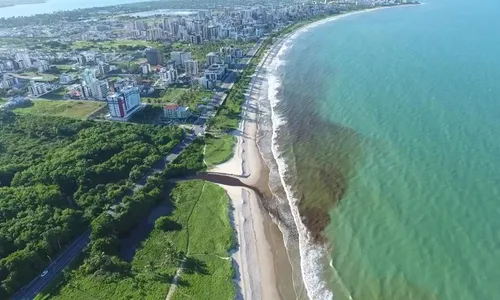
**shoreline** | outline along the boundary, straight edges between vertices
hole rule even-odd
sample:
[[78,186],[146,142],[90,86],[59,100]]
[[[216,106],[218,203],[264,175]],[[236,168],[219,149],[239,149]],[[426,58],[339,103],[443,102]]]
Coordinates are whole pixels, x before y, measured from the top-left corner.
[[[331,291],[325,291],[326,285],[320,284],[321,291],[316,290],[307,279],[322,280],[317,273],[317,266],[309,261],[302,255],[309,256],[311,251],[307,235],[298,215],[293,216],[299,233],[300,265],[300,282],[295,278],[289,252],[285,245],[285,234],[273,220],[269,211],[264,208],[262,201],[268,201],[272,196],[269,186],[269,170],[259,146],[259,130],[260,102],[267,101],[270,90],[267,84],[273,67],[277,65],[280,56],[288,50],[298,36],[310,29],[348,16],[390,8],[410,6],[414,5],[401,5],[399,6],[377,7],[327,17],[305,25],[276,40],[265,53],[258,65],[248,88],[242,114],[243,118],[236,133],[237,139],[233,157],[228,161],[213,168],[210,171],[248,177],[241,181],[262,191],[265,197],[261,199],[252,189],[218,184],[226,190],[232,202],[232,220],[238,245],[232,255],[236,276],[235,281],[237,288],[237,299],[316,299],[318,295],[326,296],[321,299],[330,299],[334,297]],[[291,191],[282,180],[290,206],[294,205]]]

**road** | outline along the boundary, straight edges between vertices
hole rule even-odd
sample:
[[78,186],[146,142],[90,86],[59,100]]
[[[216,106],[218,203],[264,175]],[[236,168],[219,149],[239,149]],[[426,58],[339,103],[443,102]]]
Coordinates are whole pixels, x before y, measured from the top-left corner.
[[[196,137],[204,134],[206,121],[210,118],[214,116],[216,112],[214,108],[221,105],[227,96],[227,92],[232,88],[236,80],[238,73],[242,71],[261,46],[261,42],[258,42],[249,52],[249,54],[241,61],[244,67],[239,70],[232,70],[226,77],[210,103],[205,108],[193,125],[193,131],[187,134],[184,140],[173,148],[165,157],[154,165],[150,172],[138,181],[133,189],[134,192],[143,187],[146,183],[148,178],[161,171],[181,154],[185,148],[189,146],[194,141]],[[44,277],[39,276],[12,296],[11,300],[30,300],[36,297],[36,295],[52,282],[61,272],[65,268],[80,254],[90,241],[90,228],[86,232],[79,237],[58,256],[47,268],[48,272]]]

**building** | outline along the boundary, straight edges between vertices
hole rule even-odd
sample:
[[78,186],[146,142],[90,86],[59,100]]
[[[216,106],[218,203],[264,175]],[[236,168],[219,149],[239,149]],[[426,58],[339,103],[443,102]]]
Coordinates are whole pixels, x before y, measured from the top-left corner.
[[34,96],[37,97],[40,95],[46,94],[47,93],[51,91],[50,85],[49,85],[45,83],[36,83],[36,82],[32,80],[29,85],[28,88],[29,93]]
[[188,60],[184,62],[184,67],[187,75],[192,76],[197,75],[199,72],[198,65],[198,61],[194,60]]
[[176,104],[168,104],[163,107],[164,112],[164,117],[168,119],[186,119],[190,117],[191,115],[189,108],[184,106],[180,106]]
[[176,69],[170,69],[162,68],[159,73],[160,78],[163,82],[163,83],[168,85],[168,84],[176,82],[178,77],[178,73]]
[[183,66],[186,61],[191,60],[192,56],[191,57],[191,52],[177,51],[172,51],[171,54],[171,59],[175,62],[175,66],[177,67],[179,66]]
[[163,38],[163,33],[161,29],[159,28],[154,28],[146,31],[146,39],[149,40],[159,40]]
[[109,71],[110,73],[110,65],[106,63],[102,62],[100,62],[98,66],[98,70],[100,75],[105,76]]
[[124,120],[128,120],[131,116],[141,108],[141,101],[140,92],[138,87],[129,87],[122,89],[120,93],[115,93],[107,97],[107,101],[110,114],[111,118],[115,118]]
[[78,55],[77,59],[79,64],[82,66],[86,65],[87,63],[87,57],[83,54],[79,54],[81,55]]
[[148,63],[154,66],[159,65],[163,65],[164,63],[164,57],[162,53],[158,50],[154,48],[148,48],[146,51],[146,55],[147,61]]
[[150,64],[146,63],[142,63],[140,67],[141,67],[141,71],[144,75],[149,73],[151,72],[151,68]]
[[144,31],[148,28],[147,27],[146,24],[142,21],[141,20],[137,20],[133,22],[133,30]]
[[106,98],[109,92],[109,85],[107,81],[106,80],[98,81],[100,80],[96,80],[89,85],[93,98],[100,100],[106,100]]
[[24,68],[31,68],[32,66],[31,59],[29,55],[30,54],[24,53],[16,53],[15,58],[18,63],[21,62],[22,62],[23,69]]
[[66,73],[62,73],[64,74],[61,74],[59,78],[60,84],[67,84],[73,81],[75,79],[72,76]]
[[89,85],[95,81],[96,79],[97,81],[94,70],[85,69],[83,73],[82,74],[82,80],[85,84]]
[[76,87],[76,89],[80,94],[80,98],[84,99],[88,99],[92,98],[92,92],[89,86],[84,85],[80,85]]
[[212,52],[206,55],[207,63],[210,66],[214,64],[219,64],[220,62],[220,57],[219,53],[215,52]]
[[209,67],[209,68],[205,70],[204,74],[206,79],[211,81],[218,80],[222,80],[225,76],[227,73],[228,66],[226,65],[218,64],[214,64]]

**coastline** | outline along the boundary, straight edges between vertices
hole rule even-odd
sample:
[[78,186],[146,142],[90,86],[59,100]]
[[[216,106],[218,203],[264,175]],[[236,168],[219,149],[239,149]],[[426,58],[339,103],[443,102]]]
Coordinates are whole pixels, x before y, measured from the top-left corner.
[[[268,81],[275,80],[277,76],[272,74],[282,62],[279,57],[284,55],[293,44],[296,37],[312,28],[349,16],[393,7],[394,6],[373,8],[332,16],[307,24],[280,38],[268,49],[259,63],[248,88],[239,129],[235,133],[237,140],[233,157],[228,161],[211,169],[210,171],[245,177],[242,182],[263,192],[264,199],[260,198],[252,189],[222,185],[231,199],[233,208],[232,219],[238,245],[232,254],[238,294],[237,299],[333,299],[333,294],[322,281],[322,270],[317,263],[323,262],[327,249],[310,244],[308,233],[300,220],[292,192],[283,180],[284,162],[278,162],[273,136],[273,152],[281,179],[298,232],[298,248],[294,255],[285,247],[287,234],[278,221],[272,219],[269,209],[265,209],[262,202],[271,200],[273,196],[269,187],[270,171],[260,148],[259,141],[262,137],[259,119],[262,113],[261,106],[264,102],[268,103],[281,100],[275,99],[279,88],[279,82],[269,82],[273,87],[268,86]],[[292,263],[292,255],[300,259],[299,271],[295,269]],[[276,131],[275,116],[271,106],[273,132]]]

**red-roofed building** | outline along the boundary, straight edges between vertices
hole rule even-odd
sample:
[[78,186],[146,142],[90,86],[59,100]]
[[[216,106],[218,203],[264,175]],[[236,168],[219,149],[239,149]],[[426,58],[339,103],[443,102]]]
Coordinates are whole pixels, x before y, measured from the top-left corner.
[[168,119],[186,119],[190,117],[191,113],[188,107],[182,106],[180,106],[176,104],[168,104],[164,106],[164,117]]

